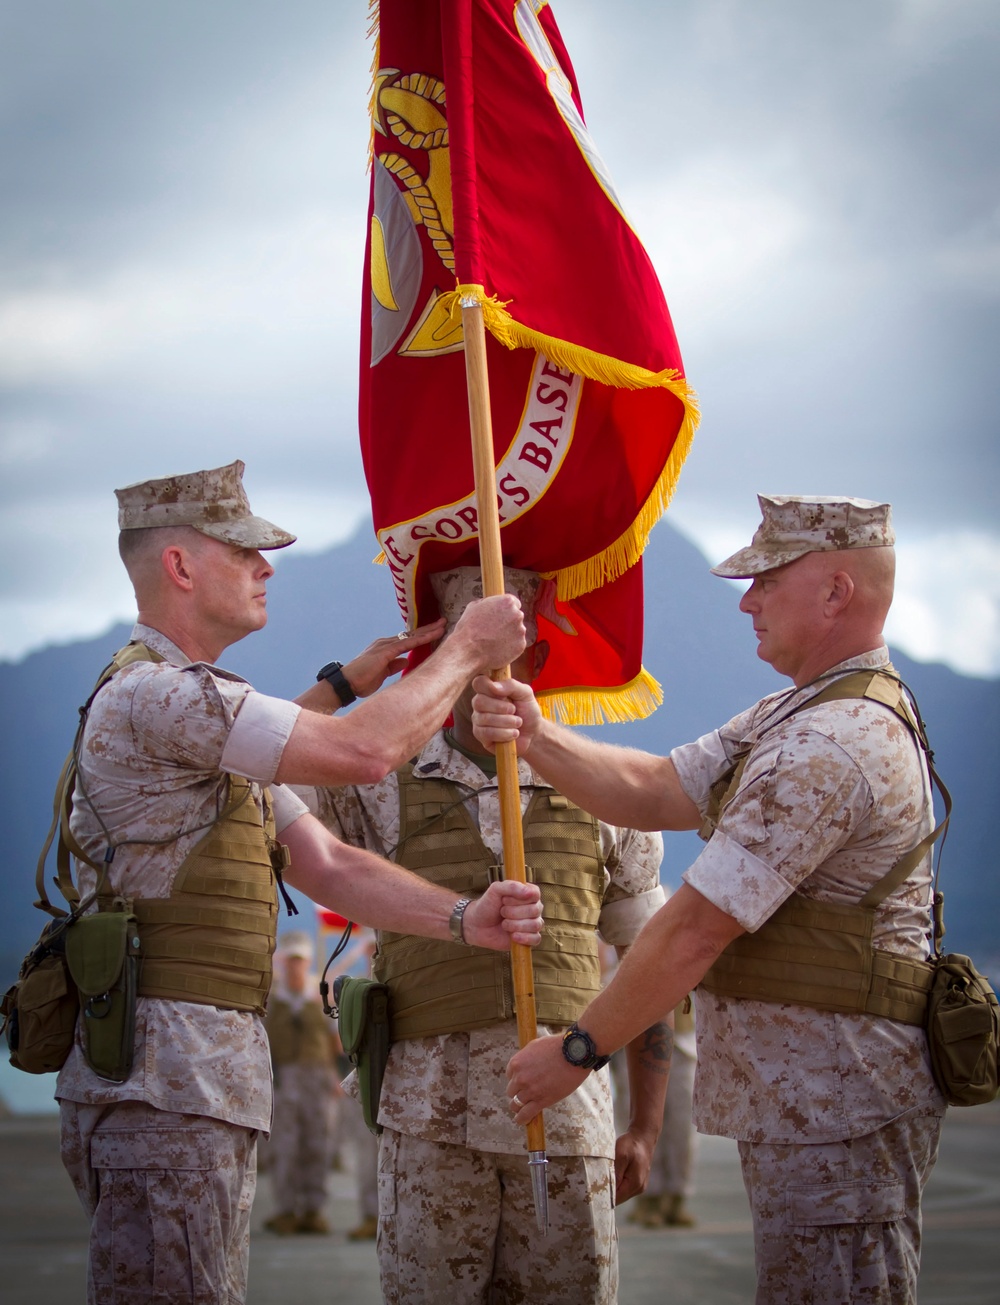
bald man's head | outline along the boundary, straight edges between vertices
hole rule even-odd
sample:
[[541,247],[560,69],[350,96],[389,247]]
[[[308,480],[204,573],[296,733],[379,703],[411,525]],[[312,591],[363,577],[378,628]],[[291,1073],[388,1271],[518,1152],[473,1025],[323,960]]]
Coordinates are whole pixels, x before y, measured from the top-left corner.
[[740,602],[740,609],[752,617],[758,644],[758,656],[801,686],[838,663],[882,647],[884,622],[892,600],[895,556],[890,546],[808,552],[793,561],[757,574]]
[[880,628],[884,622],[893,600],[895,571],[895,549],[890,546],[884,546],[842,551],[829,555],[837,564],[835,568],[845,571],[851,576],[855,586],[854,602],[860,604],[869,618],[877,620]]

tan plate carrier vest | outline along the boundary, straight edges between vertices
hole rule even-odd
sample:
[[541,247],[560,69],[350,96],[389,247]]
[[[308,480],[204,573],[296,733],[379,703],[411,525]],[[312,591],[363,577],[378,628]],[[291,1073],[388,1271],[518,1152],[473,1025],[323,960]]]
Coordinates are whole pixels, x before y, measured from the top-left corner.
[[[863,1013],[923,1026],[934,967],[929,962],[911,960],[874,947],[872,941],[875,910],[912,873],[945,827],[946,820],[895,864],[855,905],[809,899],[796,891],[755,933],[743,935],[729,945],[701,981],[701,987],[716,995],[774,1002],[787,1002],[840,1013]],[[773,728],[797,712],[829,701],[868,698],[889,707],[907,726],[929,758],[924,730],[892,666],[880,670],[849,673],[769,726]],[[745,750],[712,789],[707,818],[699,833],[704,839],[710,838],[726,805],[736,794],[751,748]],[[934,777],[950,808],[950,800],[935,773]]]
[[317,1001],[307,1000],[295,1010],[288,1001],[275,994],[268,1008],[266,1026],[273,1064],[277,1067],[288,1064],[333,1066],[335,1058],[333,1026]]
[[[605,877],[598,822],[560,794],[547,789],[533,794],[523,818],[524,846],[528,878],[540,887],[546,923],[541,943],[532,953],[537,1017],[540,1023],[568,1027],[601,989],[596,929],[604,893]],[[391,1037],[397,1040],[485,1028],[512,1018],[516,1015],[509,954],[383,931],[373,965],[374,976],[391,987]],[[414,779],[412,763],[399,770],[400,837],[395,860],[426,879],[463,895],[481,894],[501,873],[461,799],[470,795],[462,786],[437,778]]]
[[[131,899],[130,906],[138,922],[141,953],[138,995],[177,1000],[263,1014],[270,987],[277,921],[277,879],[288,863],[287,850],[276,841],[269,796],[264,789],[264,824],[246,779],[229,775],[225,807],[178,869],[168,899]],[[69,829],[75,774],[75,757],[71,753],[56,795],[62,806],[58,871],[59,888],[71,903],[80,901],[71,877],[68,851],[91,866],[106,881],[106,866],[97,865],[83,851]],[[112,676],[134,662],[165,660],[145,645],[135,641],[119,651],[99,679],[85,710]],[[99,909],[110,909],[111,894],[98,888]],[[162,842],[174,842],[180,833]]]

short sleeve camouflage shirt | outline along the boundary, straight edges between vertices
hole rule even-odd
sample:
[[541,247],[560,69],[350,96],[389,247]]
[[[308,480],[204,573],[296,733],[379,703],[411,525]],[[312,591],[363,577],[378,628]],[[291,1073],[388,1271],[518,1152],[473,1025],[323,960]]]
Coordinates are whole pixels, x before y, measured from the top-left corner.
[[[737,750],[749,743],[752,749],[738,791],[721,816],[717,830],[683,878],[748,931],[757,930],[793,891],[820,900],[854,903],[933,827],[930,785],[924,761],[910,731],[886,706],[866,700],[833,701],[786,717],[789,710],[819,690],[814,686],[766,698],[716,731],[670,754],[685,791],[705,813],[711,785],[723,774]],[[942,1102],[931,1077],[923,1029],[873,1017],[823,1012],[796,1005],[719,997],[699,991],[698,1068],[694,1111],[699,1129],[748,1141],[831,1141],[867,1133],[911,1109]],[[876,910],[875,946],[916,959],[928,955],[930,857]],[[888,665],[887,649],[882,648],[835,666],[828,675]]]
[[[262,787],[270,783],[299,710],[294,704],[257,694],[248,683],[215,667],[191,663],[169,638],[141,624],[131,634],[164,657],[163,663],[137,662],[116,675],[98,694],[91,709],[83,745],[71,828],[86,853],[99,862],[109,837],[119,848],[110,867],[112,886],[127,897],[169,897],[175,872],[221,810],[227,771],[248,777],[259,807]],[[91,1104],[137,1099],[163,1110],[206,1115],[251,1128],[269,1129],[271,1110],[269,1054],[262,1021],[252,1014],[195,1003],[138,998],[134,1072],[123,1085],[97,1079],[76,1047],[59,1075],[56,1097]],[[287,788],[270,788],[278,831],[299,817],[307,808]],[[78,877],[83,892],[93,885],[93,872],[83,866]]]

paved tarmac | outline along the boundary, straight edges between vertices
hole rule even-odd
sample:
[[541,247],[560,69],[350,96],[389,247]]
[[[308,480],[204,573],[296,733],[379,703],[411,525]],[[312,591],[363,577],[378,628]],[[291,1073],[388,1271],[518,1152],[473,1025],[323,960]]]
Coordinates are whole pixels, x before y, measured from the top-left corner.
[[[693,1230],[647,1231],[629,1224],[625,1206],[620,1216],[621,1305],[735,1305],[753,1300],[752,1241],[748,1208],[739,1175],[735,1144],[717,1138],[702,1138],[697,1193],[691,1205],[699,1223]],[[85,1294],[86,1222],[58,1159],[58,1122],[52,1115],[0,1118],[0,1299],[7,1305],[79,1305]],[[940,1158],[926,1194],[920,1305],[996,1305],[1000,1298],[1000,1101],[989,1107],[951,1111],[946,1124]],[[278,1238],[261,1228],[271,1209],[267,1174],[261,1176],[254,1213],[248,1305],[377,1305],[381,1301],[373,1243],[351,1243],[344,1234],[358,1221],[350,1172],[333,1172],[328,1213],[335,1229],[331,1236]]]

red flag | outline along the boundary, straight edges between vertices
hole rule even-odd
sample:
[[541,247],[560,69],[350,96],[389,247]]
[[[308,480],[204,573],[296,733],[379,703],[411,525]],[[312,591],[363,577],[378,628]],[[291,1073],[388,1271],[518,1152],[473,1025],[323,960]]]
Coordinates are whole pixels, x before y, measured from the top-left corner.
[[341,930],[347,927],[349,921],[345,916],[331,909],[321,907],[317,905],[316,910],[317,921],[322,929],[329,930]]
[[549,6],[520,0],[379,0],[372,110],[373,156],[366,290],[363,303],[360,416],[362,449],[377,529],[405,619],[419,624],[438,614],[427,575],[478,560],[476,512],[459,300],[467,296],[482,304],[486,326],[496,475],[504,562],[553,576],[558,598],[538,624],[552,651],[536,689],[546,711],[569,721],[590,723],[646,715],[662,700],[658,684],[641,667],[642,611],[641,555],[651,529],[669,502],[698,417],[659,282],[585,125],[572,69]]

